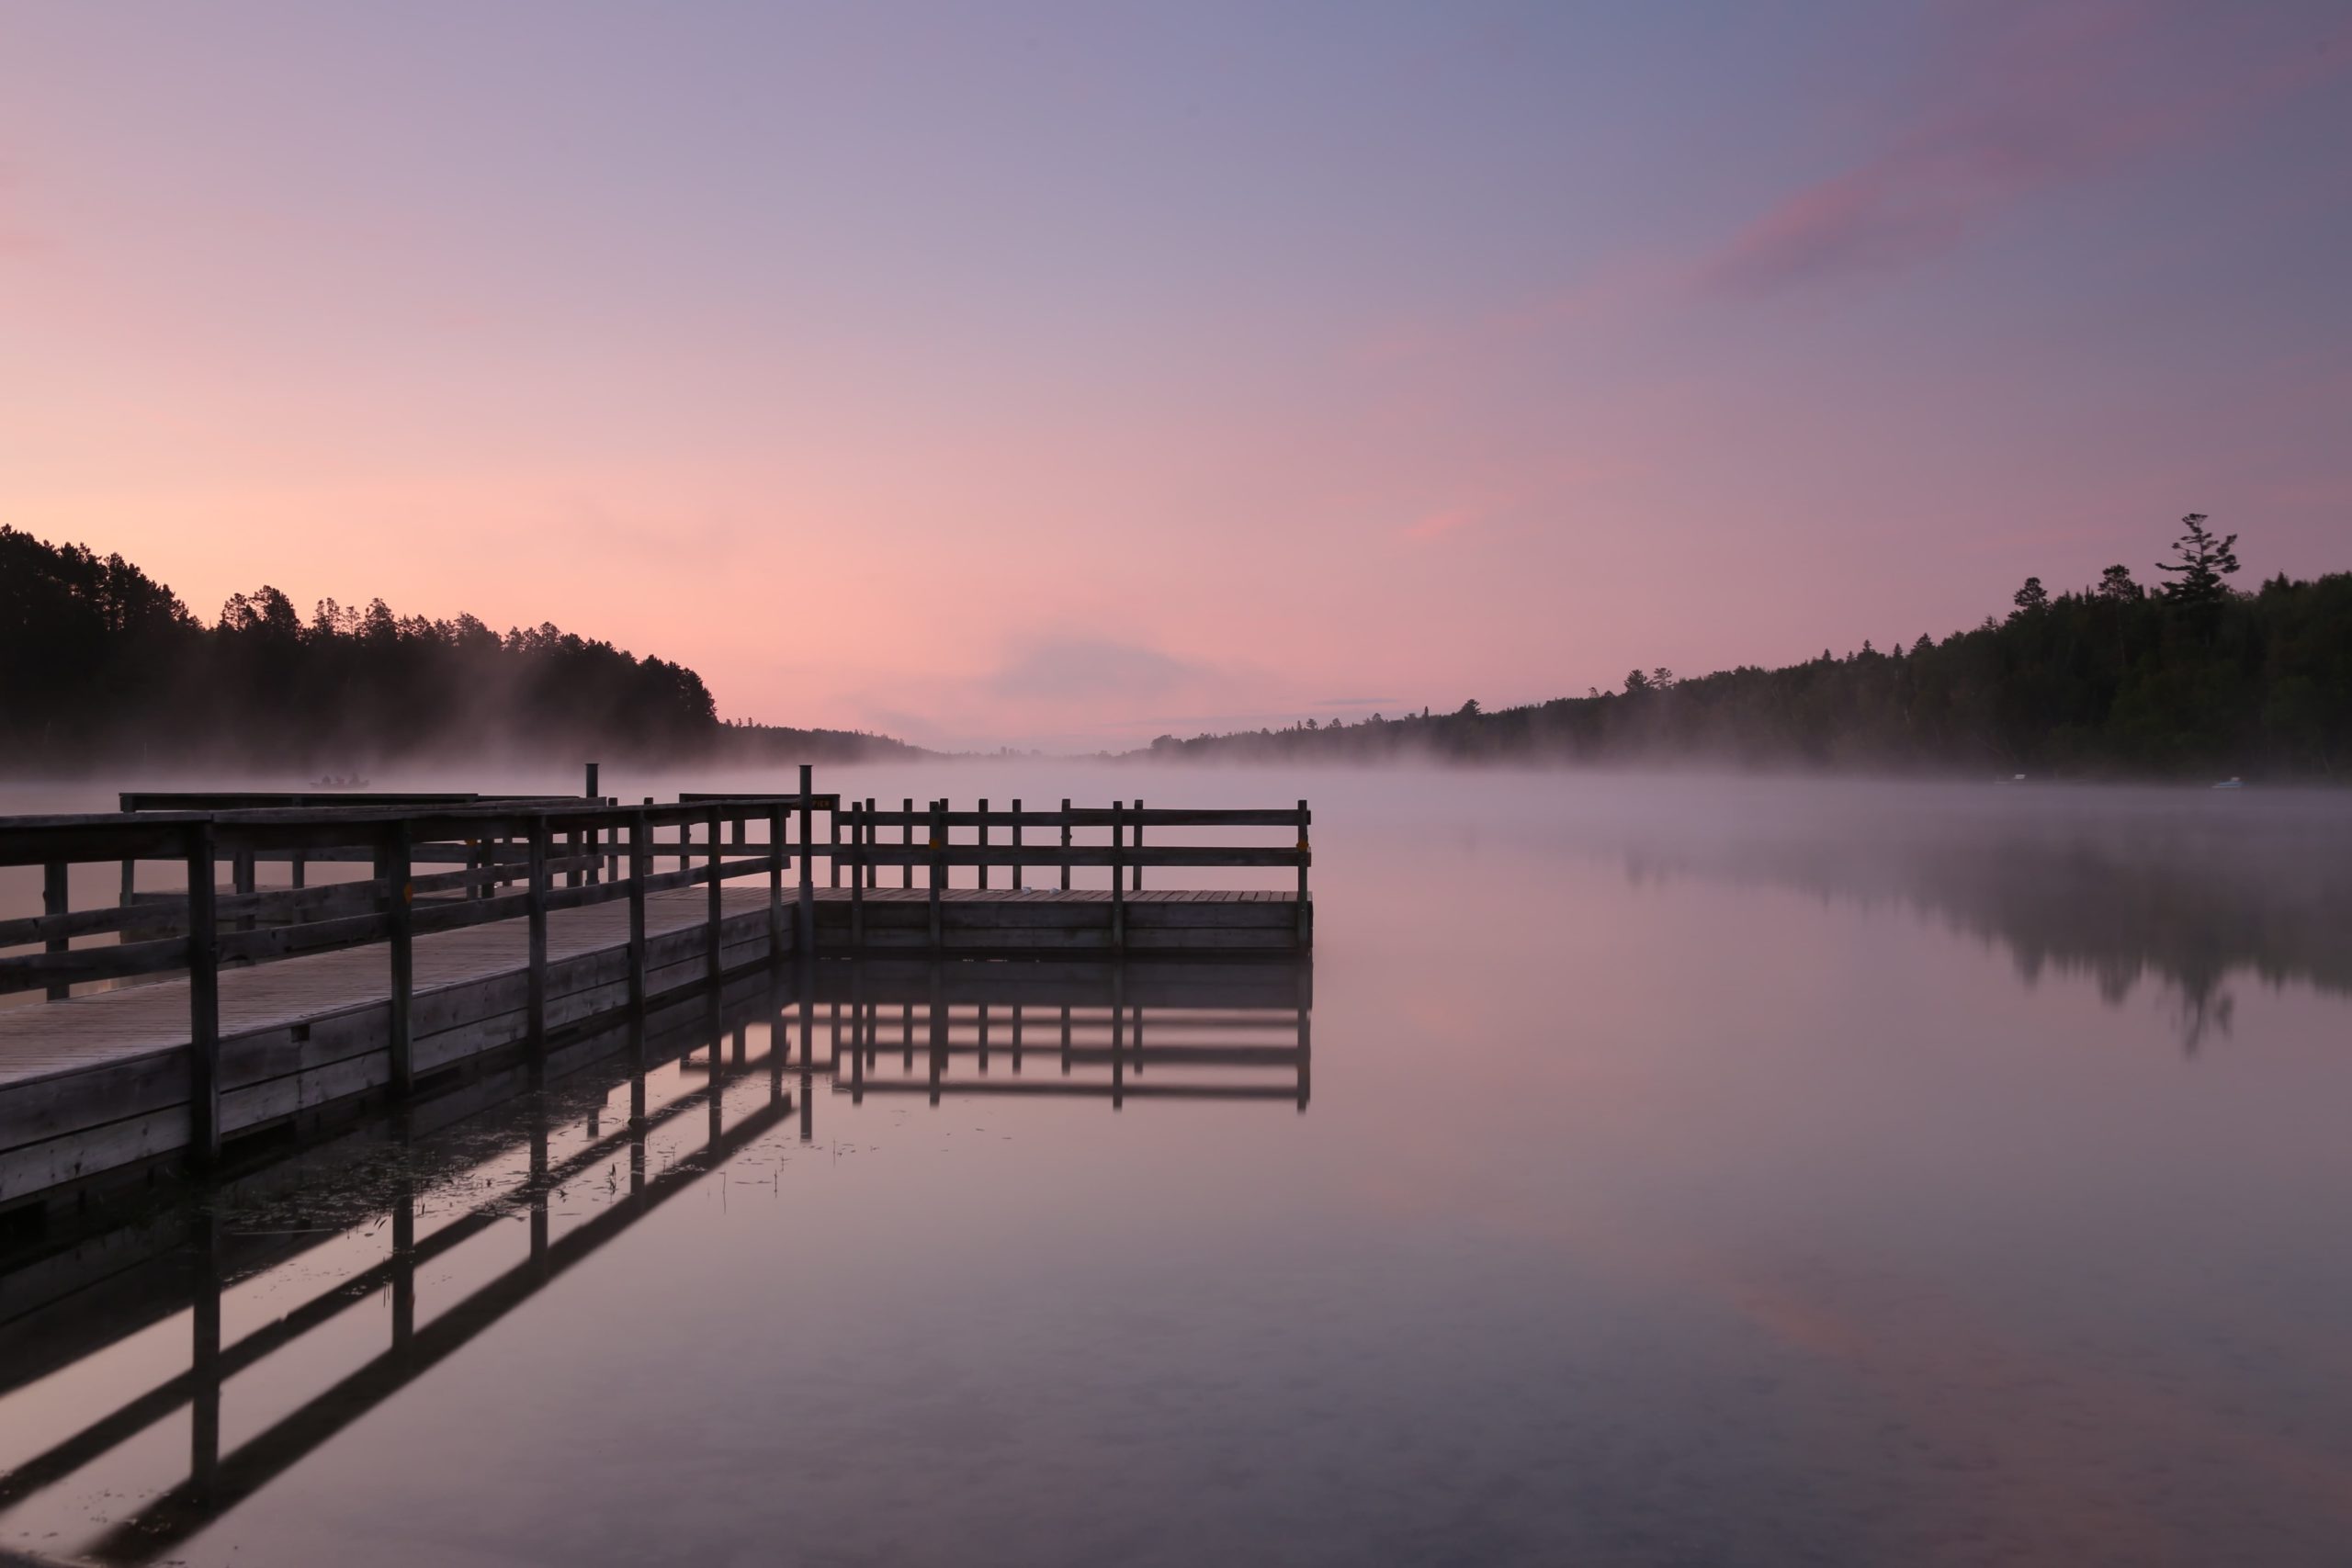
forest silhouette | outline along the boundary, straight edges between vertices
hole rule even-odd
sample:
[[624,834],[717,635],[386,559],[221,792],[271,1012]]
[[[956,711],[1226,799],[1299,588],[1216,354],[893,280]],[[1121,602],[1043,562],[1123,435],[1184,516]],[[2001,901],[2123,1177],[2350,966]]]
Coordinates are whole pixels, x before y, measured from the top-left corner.
[[1402,758],[1638,763],[1703,761],[1728,764],[2101,777],[2233,776],[2340,780],[2352,773],[2352,573],[2297,581],[2278,575],[2250,593],[2231,589],[2236,536],[2218,536],[2192,513],[2154,590],[2141,585],[2123,563],[2109,567],[2097,585],[2054,595],[2028,577],[2007,615],[1942,638],[1833,655],[1776,669],[1747,666],[1689,679],[1664,669],[1630,671],[1621,690],[1487,711],[1472,700],[1452,713],[1301,722],[1288,728],[1156,739],[1148,754],[1164,759],[1377,761]]
[[683,665],[630,652],[547,625],[499,633],[470,615],[442,620],[396,615],[380,598],[360,610],[322,600],[305,620],[284,592],[270,587],[233,596],[208,626],[169,589],[127,560],[0,526],[0,753],[10,771],[194,758],[262,766],[337,767],[408,758],[598,753],[637,760],[836,761],[913,751],[899,742],[861,733],[722,723],[702,677]]

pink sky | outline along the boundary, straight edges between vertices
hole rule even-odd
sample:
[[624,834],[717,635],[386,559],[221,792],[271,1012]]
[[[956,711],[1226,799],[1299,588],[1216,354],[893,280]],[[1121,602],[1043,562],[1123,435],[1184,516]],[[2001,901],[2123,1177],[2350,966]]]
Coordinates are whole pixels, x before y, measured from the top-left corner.
[[2352,322],[2341,285],[2352,235],[2352,39],[2338,6],[2065,3],[1821,6],[1808,26],[1693,6],[1571,17],[1505,8],[1186,9],[1151,20],[1080,12],[815,11],[789,18],[579,8],[60,7],[0,16],[0,522],[134,558],[208,616],[239,589],[569,627],[701,670],[728,716],[885,729],[934,744],[1089,747],[1311,716],[1524,701],[1614,684],[1630,666],[1771,663],[1973,624],[2032,571],[2056,586],[2154,561],[2183,511],[2215,513],[2256,575],[2352,567]]

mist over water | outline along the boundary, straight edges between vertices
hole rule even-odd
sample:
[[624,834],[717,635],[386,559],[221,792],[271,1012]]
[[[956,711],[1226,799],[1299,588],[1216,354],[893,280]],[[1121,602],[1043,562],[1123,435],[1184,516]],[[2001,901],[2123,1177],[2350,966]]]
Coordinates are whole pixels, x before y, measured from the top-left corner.
[[[1313,1078],[1309,1103],[870,1093],[817,1077],[807,1144],[754,1064],[726,1097],[741,1144],[470,1338],[171,1551],[190,1563],[1095,1562],[2336,1562],[2352,1530],[2352,1258],[2339,1244],[2352,1164],[2352,798],[2333,795],[1549,773],[1155,768],[1038,761],[820,769],[817,787],[863,798],[1314,807]],[[230,1339],[387,1253],[381,1163],[321,1160],[295,1190],[227,1206],[231,1234],[337,1233],[233,1284],[223,1310]],[[444,1212],[521,1180],[531,1113],[559,1128],[555,1159],[627,1111],[625,1079],[597,1071],[416,1143],[412,1184]],[[0,1393],[0,1467],[14,1466],[187,1364],[185,1311]],[[0,1540],[65,1553],[99,1538],[186,1473],[186,1418],[0,1513]],[[221,1439],[228,1452],[381,1351],[390,1310],[379,1291],[318,1336],[230,1380]],[[419,1331],[528,1252],[519,1209],[420,1276]],[[788,787],[776,774],[638,777],[607,768],[606,794]],[[375,778],[374,788],[577,789],[576,773]],[[617,1203],[599,1166],[549,1204],[558,1242]],[[30,1319],[0,1318],[0,1367],[51,1342]],[[104,808],[111,797],[16,792],[0,810]],[[654,1169],[691,1153],[699,1111],[655,1137]],[[707,1081],[672,1064],[649,1075],[655,1107]],[[884,1033],[875,1082],[923,1075]],[[1022,1075],[1058,1076],[1042,1047]]]

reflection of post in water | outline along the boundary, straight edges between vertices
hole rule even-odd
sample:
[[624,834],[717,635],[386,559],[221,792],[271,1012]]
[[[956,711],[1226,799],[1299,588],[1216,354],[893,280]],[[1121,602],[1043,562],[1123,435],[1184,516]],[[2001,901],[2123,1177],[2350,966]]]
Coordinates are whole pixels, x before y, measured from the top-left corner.
[[413,1337],[415,1307],[414,1252],[415,1248],[413,1174],[410,1163],[410,1150],[402,1146],[401,1170],[395,1184],[392,1214],[391,1334],[394,1349],[405,1352]]
[[901,1005],[901,1042],[903,1055],[902,1066],[905,1071],[911,1072],[913,1066],[914,1017],[914,1005],[910,1001]]
[[934,961],[927,965],[927,975],[931,1027],[931,1050],[929,1063],[929,1103],[934,1107],[940,1102],[940,1089],[946,1064],[949,1042],[947,1012],[943,1004],[943,972],[940,963]]
[[1066,1004],[1060,1007],[1060,1070],[1063,1077],[1070,1076],[1073,1065],[1072,1050],[1071,1009]]
[[530,1207],[531,1257],[536,1267],[545,1270],[548,1242],[548,1126],[544,1092],[533,1094],[530,1122]]
[[[1124,1001],[1125,965],[1122,964],[1114,965],[1112,973],[1111,1028],[1112,1103],[1114,1111],[1124,1108],[1125,1066],[1124,1051],[1125,1031],[1125,1005]],[[1114,874],[1115,879],[1117,869],[1114,865]]]
[[1011,1055],[1012,1070],[1016,1076],[1021,1072],[1023,1061],[1023,1005],[1017,1001],[1011,1006]]
[[221,1290],[219,1219],[209,1204],[201,1206],[192,1214],[190,1241],[192,1314],[190,1462],[189,1487],[198,1500],[208,1500],[213,1495],[219,1469],[220,1398],[222,1377],[220,1363],[220,1304]]
[[985,1077],[989,1071],[989,1006],[984,1002],[978,1005],[977,1013],[977,1062],[978,1073]]

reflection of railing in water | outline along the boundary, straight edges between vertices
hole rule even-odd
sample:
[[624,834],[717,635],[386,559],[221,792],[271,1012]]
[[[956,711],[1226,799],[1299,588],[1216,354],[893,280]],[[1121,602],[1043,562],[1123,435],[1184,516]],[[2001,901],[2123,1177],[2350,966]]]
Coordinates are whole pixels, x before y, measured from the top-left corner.
[[[1308,1102],[1311,974],[1304,964],[841,964],[814,965],[786,997],[780,976],[743,991],[725,1012],[713,998],[694,1027],[650,1038],[642,1023],[620,1033],[629,1062],[629,1100],[628,1124],[605,1134],[601,1104],[587,1115],[586,1143],[567,1156],[552,1157],[545,1100],[530,1098],[528,1255],[425,1323],[416,1321],[417,1271],[509,1217],[514,1194],[502,1191],[418,1239],[415,1185],[405,1166],[391,1209],[392,1255],[355,1271],[228,1345],[221,1342],[224,1235],[209,1203],[187,1224],[185,1298],[158,1303],[146,1323],[190,1308],[191,1366],[0,1475],[0,1514],[93,1463],[185,1407],[191,1413],[188,1477],[106,1529],[87,1552],[101,1562],[145,1562],[165,1554],[522,1304],[554,1279],[732,1156],[785,1123],[797,1107],[786,1079],[797,1077],[798,1138],[813,1142],[814,1079],[830,1077],[837,1095],[1026,1093],[1204,1100]],[[225,1455],[220,1449],[220,1386],[383,1291],[391,1300],[389,1347]],[[550,1238],[549,1194],[627,1151],[628,1194],[560,1238]],[[688,1125],[696,1108],[708,1116],[702,1144],[658,1173],[647,1174],[648,1138],[662,1127]],[[649,1111],[647,1072],[673,1060],[707,1078]],[[1205,1069],[1283,1074],[1283,1082],[1136,1083],[1134,1075]],[[767,1098],[728,1126],[725,1093],[765,1072]],[[885,1050],[927,1068],[921,1079],[877,1078],[871,1071]],[[1199,1043],[1201,1034],[1288,1035],[1283,1044]],[[1014,1077],[949,1076],[958,1063],[986,1073],[998,1055]],[[750,1054],[753,1022],[767,1024],[767,1049]],[[1057,1069],[1044,1078],[1022,1076],[1040,1065]],[[1108,1080],[1077,1072],[1108,1067]]]

